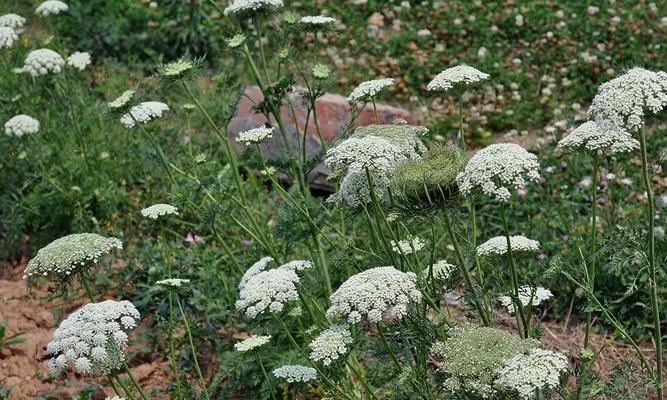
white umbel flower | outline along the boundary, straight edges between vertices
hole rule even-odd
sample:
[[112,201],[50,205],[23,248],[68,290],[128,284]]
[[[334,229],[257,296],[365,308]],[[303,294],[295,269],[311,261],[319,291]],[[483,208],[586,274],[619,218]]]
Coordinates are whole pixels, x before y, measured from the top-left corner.
[[34,258],[29,261],[24,272],[24,279],[34,276],[50,276],[54,278],[61,279],[70,277],[81,269],[98,262],[99,258],[115,249],[122,249],[122,243],[119,239],[112,237],[107,238],[93,233],[73,234],[57,239],[38,251]]
[[112,396],[114,397],[106,397],[106,399],[104,400],[126,400],[125,398],[117,396]]
[[[524,308],[531,304],[533,306],[537,306],[554,296],[550,290],[543,287],[538,287],[534,288],[530,286],[524,285],[519,288],[519,300]],[[510,296],[501,296],[497,298],[503,306],[506,307],[509,313],[513,314],[515,310],[514,302]]]
[[169,215],[178,215],[178,208],[169,204],[159,203],[160,204],[155,204],[141,210],[141,216],[148,218],[155,220],[162,216]]
[[272,372],[275,377],[285,379],[289,383],[294,383],[303,382],[303,383],[317,379],[317,372],[315,368],[306,367],[301,365],[285,365],[273,370]]
[[272,8],[279,8],[284,6],[283,1],[281,0],[232,0],[231,4],[224,9],[224,14],[227,15],[250,12],[255,12],[263,9]]
[[18,40],[18,36],[13,28],[9,27],[4,27],[0,26],[0,49],[5,48],[9,48],[13,46],[14,42]]
[[235,350],[239,352],[247,352],[255,349],[268,343],[272,337],[271,335],[263,336],[252,335],[252,336],[238,343],[234,344]]
[[309,344],[311,350],[310,359],[316,362],[322,362],[325,366],[329,366],[333,362],[347,353],[348,347],[353,341],[351,333],[347,325],[334,325],[325,330]]
[[77,69],[81,71],[85,70],[86,67],[91,64],[91,57],[89,53],[85,52],[78,52],[78,51],[71,54],[67,59],[67,63],[68,65]]
[[442,281],[446,280],[450,278],[452,273],[457,269],[455,265],[449,263],[445,260],[440,260],[434,264],[433,264],[431,268],[425,268],[422,273],[425,278],[428,278],[430,274],[430,270],[432,269],[432,273],[434,278]]
[[633,68],[624,74],[601,85],[588,111],[588,115],[598,120],[608,120],[632,132],[640,130],[644,123],[644,118],[646,114],[656,113],[664,109],[667,105],[667,72],[655,72],[641,68]]
[[241,279],[239,285],[239,290],[242,290],[245,286],[249,279],[258,274],[264,271],[269,264],[274,260],[272,257],[268,256],[262,258],[258,261],[253,264],[244,274]]
[[165,112],[170,110],[167,104],[161,102],[151,101],[143,102],[131,108],[128,113],[121,116],[120,121],[126,128],[131,128],[135,127],[135,120],[140,123],[144,124],[161,117]]
[[427,84],[427,91],[438,92],[448,92],[454,89],[458,90],[463,89],[467,86],[473,85],[488,79],[489,75],[478,70],[476,68],[465,65],[459,65],[445,70],[434,77],[432,81]]
[[12,28],[15,30],[21,29],[25,23],[26,19],[18,14],[10,13],[0,16],[0,27],[7,27]]
[[415,147],[405,146],[402,143],[382,137],[371,135],[368,136],[358,137],[353,136],[341,142],[341,143],[327,151],[325,160],[325,164],[330,167],[334,167],[339,171],[365,172],[366,168],[374,172],[388,172],[393,170],[404,161],[421,159]]
[[87,304],[67,317],[54,332],[52,341],[47,345],[47,353],[53,357],[48,361],[50,371],[56,375],[71,365],[80,373],[98,373],[107,374],[117,370],[123,365],[128,339],[127,331],[136,327],[140,314],[132,303],[128,301],[121,301],[108,300],[100,302]]
[[115,111],[127,107],[130,102],[135,94],[135,90],[125,90],[119,97],[108,103],[109,108]]
[[32,76],[35,77],[52,73],[60,73],[65,63],[65,61],[59,53],[49,49],[44,48],[36,50],[30,52],[26,58],[23,66],[22,71],[27,72]]
[[499,376],[495,383],[498,385],[503,386],[517,393],[522,400],[530,400],[534,398],[536,390],[546,391],[555,389],[560,386],[560,377],[568,369],[568,361],[566,356],[560,353],[537,348],[531,350],[526,354],[522,354],[514,357],[508,361],[502,369],[498,372]]
[[407,255],[414,252],[418,252],[426,246],[427,242],[421,238],[416,236],[414,237],[409,237],[405,240],[401,240],[397,243],[393,240],[391,240],[391,245],[392,249],[395,253]]
[[355,104],[360,103],[366,101],[370,99],[374,99],[377,94],[387,87],[391,86],[395,83],[393,78],[386,78],[384,79],[380,79],[368,81],[363,82],[356,87],[346,99],[350,104]]
[[301,24],[318,25],[322,25],[333,24],[336,22],[335,18],[324,16],[319,15],[317,16],[305,16],[300,19]]
[[629,132],[621,128],[609,121],[588,121],[574,130],[567,136],[560,140],[555,150],[577,149],[581,149],[593,152],[600,151],[609,154],[614,154],[624,152],[630,152],[639,149],[639,142],[631,136]]
[[286,303],[297,301],[299,298],[296,286],[301,280],[294,269],[280,267],[275,269],[265,270],[257,273],[246,279],[240,287],[239,295],[239,299],[236,303],[236,309],[244,312],[247,318],[252,319],[267,311],[277,313],[283,310]]
[[263,142],[268,139],[272,138],[275,128],[273,127],[260,127],[244,131],[239,133],[235,141],[243,143],[248,146],[255,144],[259,144]]
[[331,307],[326,311],[327,318],[333,319],[339,316],[352,325],[364,321],[375,323],[380,322],[383,318],[392,316],[397,320],[407,315],[409,304],[421,302],[421,295],[416,285],[416,275],[411,272],[404,273],[390,266],[373,268],[354,275],[342,284],[330,297]]
[[469,161],[464,171],[458,174],[457,181],[461,193],[467,197],[476,190],[501,202],[508,202],[511,196],[510,189],[514,190],[525,187],[529,182],[535,182],[539,180],[539,164],[536,156],[517,144],[505,143],[501,144],[493,144],[477,152]]
[[298,271],[302,271],[308,269],[312,269],[313,265],[312,261],[308,260],[292,260],[280,266],[280,268],[291,269],[289,270]]
[[20,114],[13,117],[4,124],[4,130],[6,135],[10,136],[21,137],[26,134],[34,134],[38,132],[40,128],[40,124],[39,121],[27,115],[23,114]]
[[[479,245],[477,248],[477,255],[481,257],[490,256],[498,256],[506,254],[508,250],[506,236],[496,236]],[[533,240],[521,235],[517,235],[513,236],[510,236],[510,244],[513,252],[535,252],[539,250],[540,245],[539,241]]]
[[43,16],[56,15],[60,13],[68,10],[68,5],[62,1],[56,0],[46,0],[36,8],[36,13]]
[[166,279],[160,280],[156,282],[156,284],[166,289],[179,289],[189,285],[190,281],[189,279],[173,278],[168,278]]

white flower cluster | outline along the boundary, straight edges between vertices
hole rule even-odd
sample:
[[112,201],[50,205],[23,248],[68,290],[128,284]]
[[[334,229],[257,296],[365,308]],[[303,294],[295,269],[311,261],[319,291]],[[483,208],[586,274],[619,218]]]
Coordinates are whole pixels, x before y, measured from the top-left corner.
[[284,309],[285,303],[295,301],[299,298],[296,286],[300,279],[296,272],[312,267],[312,263],[300,260],[290,262],[273,269],[265,270],[266,266],[274,260],[270,257],[265,257],[258,261],[244,274],[239,285],[239,300],[235,303],[237,310],[244,311],[247,318],[252,319],[267,311],[275,313],[280,312]]
[[118,396],[115,396],[111,397],[106,397],[105,400],[125,400],[125,398]]
[[121,301],[107,300],[101,302],[87,304],[67,317],[54,332],[52,341],[47,345],[47,351],[52,357],[48,362],[51,373],[58,374],[72,364],[77,372],[84,373],[96,372],[106,374],[116,370],[121,367],[125,358],[124,351],[127,347],[128,338],[127,331],[135,328],[140,317],[139,313],[133,304],[128,301]]
[[366,167],[372,172],[388,173],[393,170],[402,162],[412,159],[419,159],[420,157],[414,148],[410,148],[397,141],[382,137],[373,135],[359,137],[353,136],[343,141],[335,147],[328,150],[326,155],[325,164],[340,171],[349,172],[365,172]]
[[270,335],[264,336],[252,335],[252,336],[238,343],[234,344],[235,350],[239,352],[247,352],[255,349],[269,342],[272,336]]
[[392,249],[395,253],[407,255],[414,252],[418,252],[426,246],[427,242],[421,238],[416,236],[414,237],[409,237],[405,240],[401,240],[396,243],[393,239],[391,242]]
[[[479,245],[477,248],[477,255],[481,257],[488,256],[498,256],[506,254],[508,250],[507,243],[507,238],[504,236],[496,236]],[[539,250],[540,245],[539,241],[533,240],[521,235],[510,236],[510,244],[513,252],[534,252]]]
[[36,8],[36,13],[43,16],[56,15],[60,13],[68,10],[68,5],[62,1],[56,0],[46,0]]
[[123,108],[127,106],[132,99],[136,91],[130,90],[125,90],[119,97],[108,103],[109,108],[113,110],[118,110]]
[[79,52],[77,51],[68,56],[67,61],[68,65],[77,69],[81,71],[85,70],[86,67],[91,64],[91,57],[89,53],[85,52]]
[[272,138],[275,128],[273,127],[260,127],[244,131],[239,133],[236,139],[237,142],[241,142],[248,146],[255,144],[259,144],[268,139]]
[[224,14],[227,15],[240,13],[244,12],[257,11],[266,8],[274,7],[277,8],[283,7],[283,0],[233,0],[229,6],[224,9]]
[[331,363],[347,353],[348,347],[353,341],[351,333],[347,325],[334,325],[325,330],[316,338],[311,342],[309,346],[311,350],[310,359],[316,362],[322,361],[325,366],[329,366]]
[[566,356],[560,353],[542,349],[536,348],[531,350],[526,354],[521,354],[509,360],[499,372],[499,377],[495,383],[505,387],[517,393],[522,400],[530,400],[534,398],[536,390],[552,390],[560,386],[560,377],[568,369],[568,361]]
[[559,141],[556,150],[573,149],[584,149],[591,152],[601,151],[605,153],[612,154],[624,152],[629,152],[639,149],[639,142],[631,136],[629,132],[608,121],[588,121],[575,129],[570,134]]
[[287,365],[274,369],[272,372],[275,377],[285,379],[288,383],[305,382],[317,379],[317,373],[316,369],[299,365]]
[[[534,288],[526,285],[519,287],[519,300],[524,308],[530,304],[533,306],[538,306],[543,302],[553,297],[552,292],[548,289],[541,287]],[[510,296],[501,296],[497,298],[503,306],[507,308],[508,312],[513,314],[515,311],[513,300]]]
[[9,27],[4,27],[0,26],[0,48],[10,48],[14,43],[14,42],[18,40],[18,36],[13,28]]
[[346,99],[350,104],[355,104],[369,100],[375,98],[375,96],[385,88],[390,86],[394,84],[394,78],[386,78],[384,79],[380,79],[368,81],[363,82],[356,87]]
[[301,24],[320,25],[332,24],[336,22],[335,18],[324,16],[319,15],[317,16],[305,16],[300,19]]
[[65,63],[65,62],[61,55],[50,49],[44,48],[32,51],[26,57],[23,68],[20,70],[23,72],[28,72],[31,76],[35,77],[52,73],[60,73]]
[[178,208],[169,204],[158,203],[160,204],[155,204],[141,210],[141,216],[155,220],[157,220],[159,217],[170,214],[173,215],[178,215]]
[[500,202],[508,202],[511,196],[510,189],[517,189],[525,187],[530,182],[535,182],[539,180],[539,164],[536,156],[517,144],[504,143],[502,144],[493,144],[479,151],[470,159],[464,171],[458,174],[457,181],[460,191],[464,196],[468,196],[476,189]]
[[120,121],[126,128],[133,128],[135,125],[135,120],[140,123],[143,124],[147,123],[155,119],[162,117],[163,113],[170,110],[167,104],[161,102],[151,101],[143,102],[131,108],[128,113],[121,116]]
[[101,256],[115,249],[122,249],[122,242],[118,239],[112,237],[108,238],[92,233],[82,233],[78,234],[73,234],[57,239],[38,251],[35,257],[29,261],[24,273],[24,279],[37,275],[46,276],[52,276],[59,279],[67,278],[76,273],[79,269],[84,267],[91,263],[96,263]]
[[15,30],[21,29],[27,20],[23,17],[14,13],[11,13],[0,16],[0,27],[7,27],[12,28]]
[[33,134],[38,132],[40,128],[40,124],[39,121],[27,115],[23,114],[20,114],[13,117],[7,121],[4,125],[4,130],[6,135],[10,136],[21,137],[25,134]]
[[365,320],[372,323],[380,322],[385,316],[400,319],[406,315],[410,303],[421,303],[421,294],[416,286],[416,275],[411,272],[404,273],[390,266],[373,268],[352,276],[339,287],[330,297],[331,307],[326,311],[327,318],[332,319],[339,316],[351,324],[355,324]]
[[593,117],[597,120],[608,120],[619,126],[623,127],[632,132],[640,130],[644,123],[644,117],[646,113],[656,113],[667,107],[667,72],[655,72],[641,68],[633,68],[624,74],[601,85],[588,111],[589,116]]
[[160,280],[156,282],[156,284],[163,287],[167,289],[178,289],[188,285],[191,281],[188,279],[174,278],[168,278],[166,279]]
[[191,71],[192,71],[195,65],[191,59],[184,57],[164,65],[163,65],[158,68],[158,73],[161,77],[171,79],[175,79],[183,77]]
[[445,70],[434,77],[432,81],[427,84],[427,91],[432,91],[447,92],[455,88],[458,89],[463,88],[466,86],[476,84],[489,78],[489,75],[478,70],[476,68],[465,65],[459,65]]
[[430,274],[430,270],[432,267],[432,273],[434,278],[442,281],[449,279],[452,273],[456,270],[456,266],[447,262],[446,260],[440,260],[434,264],[433,264],[431,268],[425,268],[423,271],[423,277],[428,278]]

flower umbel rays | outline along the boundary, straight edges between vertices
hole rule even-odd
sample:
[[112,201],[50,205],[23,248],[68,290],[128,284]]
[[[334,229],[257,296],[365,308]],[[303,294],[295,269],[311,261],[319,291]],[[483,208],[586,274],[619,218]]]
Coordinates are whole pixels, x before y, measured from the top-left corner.
[[9,136],[21,137],[26,134],[34,134],[38,132],[40,128],[40,124],[39,121],[27,115],[23,114],[20,114],[13,117],[5,123],[4,128],[5,134]]
[[135,328],[140,317],[139,313],[133,304],[128,301],[121,301],[107,300],[101,302],[88,304],[68,316],[54,332],[52,341],[47,345],[47,351],[52,357],[49,361],[49,370],[53,373],[58,374],[72,364],[77,372],[86,374],[95,372],[105,374],[111,373],[121,367],[125,359],[124,353],[128,343],[127,331]]
[[658,113],[667,106],[667,72],[655,72],[641,68],[633,68],[622,75],[601,85],[588,111],[589,116],[599,120],[607,120],[632,132],[638,131],[644,124],[645,115]]
[[478,70],[476,68],[465,65],[459,65],[445,70],[438,74],[427,86],[427,91],[432,92],[448,92],[454,90],[458,91],[465,90],[466,87],[474,85],[488,79],[489,75]]
[[56,240],[38,251],[35,257],[29,261],[24,273],[24,279],[34,276],[47,276],[56,280],[67,280],[80,271],[96,263],[99,258],[115,249],[122,249],[122,244],[119,239],[111,237],[107,238],[93,233],[81,233],[66,236]]
[[502,144],[493,144],[477,152],[469,161],[464,171],[457,176],[457,180],[461,193],[467,197],[475,191],[479,191],[499,202],[508,202],[511,196],[510,189],[514,190],[525,187],[529,182],[535,182],[539,180],[539,164],[536,156],[517,144],[504,143]]
[[421,294],[416,285],[417,276],[411,272],[402,272],[390,266],[373,268],[354,275],[342,284],[330,297],[331,306],[326,313],[327,317],[331,320],[337,317],[341,317],[350,324],[354,324],[364,321],[375,323],[379,322],[386,318],[400,319],[407,315],[409,306],[421,303]]

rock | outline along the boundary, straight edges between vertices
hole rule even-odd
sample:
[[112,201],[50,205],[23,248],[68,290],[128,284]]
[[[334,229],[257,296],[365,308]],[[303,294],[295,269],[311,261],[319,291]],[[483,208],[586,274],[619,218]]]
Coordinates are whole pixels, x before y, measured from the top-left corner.
[[369,25],[379,27],[384,27],[385,23],[384,22],[384,17],[381,13],[377,12],[375,12],[368,18],[367,23]]
[[[281,116],[286,126],[286,131],[287,142],[294,155],[297,148],[297,141],[303,143],[303,132],[307,127],[306,150],[306,158],[310,159],[319,154],[322,148],[312,115],[307,119],[307,109],[302,103],[298,87],[294,92],[288,95],[288,99],[294,104],[294,113],[286,106],[281,107]],[[344,96],[336,94],[328,93],[316,100],[316,107],[320,131],[324,140],[332,143],[337,139],[349,122],[350,114],[350,108]],[[267,119],[261,114],[254,113],[252,109],[253,103],[259,103],[264,99],[259,87],[251,86],[246,89],[245,93],[238,105],[237,114],[231,121],[228,128],[229,138],[239,152],[243,150],[243,146],[235,141],[239,132],[262,126],[267,123]],[[272,139],[261,145],[262,154],[266,159],[275,160],[287,157],[285,140],[277,128]],[[414,119],[407,110],[383,104],[376,104],[379,122],[387,125],[396,119],[402,119],[414,125]],[[326,179],[330,172],[324,165],[318,164],[309,175],[309,182],[312,189],[330,192],[331,186]],[[352,127],[364,126],[375,123],[375,115],[372,105],[367,105],[359,114]],[[272,119],[270,124],[277,127],[277,122]]]

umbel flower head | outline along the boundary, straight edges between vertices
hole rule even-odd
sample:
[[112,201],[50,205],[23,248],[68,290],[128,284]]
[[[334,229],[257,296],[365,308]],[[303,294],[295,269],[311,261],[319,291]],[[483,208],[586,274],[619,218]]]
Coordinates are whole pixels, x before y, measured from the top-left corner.
[[452,273],[457,269],[455,265],[449,263],[445,260],[440,260],[434,264],[430,267],[425,268],[422,273],[423,277],[428,278],[432,270],[433,277],[437,280],[444,281],[450,278]]
[[496,382],[497,385],[502,386],[518,394],[521,400],[529,400],[533,399],[537,390],[545,392],[560,387],[560,378],[568,367],[568,361],[566,356],[560,353],[542,349],[535,348],[524,354],[518,355],[509,360],[499,372],[499,376]]
[[40,124],[39,121],[27,115],[23,114],[20,114],[13,117],[4,124],[5,134],[9,136],[21,137],[25,134],[34,134],[38,132],[40,128]]
[[24,273],[24,280],[33,276],[47,276],[55,280],[65,280],[96,263],[100,257],[115,249],[122,249],[122,244],[119,239],[112,237],[108,238],[92,233],[81,233],[79,234],[72,234],[58,239],[39,250],[34,258],[29,261]]
[[314,78],[322,80],[330,77],[332,72],[328,65],[321,64],[316,64],[312,69],[312,74]]
[[60,13],[68,10],[68,5],[62,1],[56,0],[47,0],[40,4],[36,9],[36,13],[43,16],[56,15]]
[[135,92],[134,90],[125,90],[119,97],[108,103],[110,110],[114,112],[122,112],[129,107],[134,96]]
[[260,347],[269,342],[272,336],[271,335],[263,336],[252,335],[252,336],[238,343],[234,344],[235,350],[239,352],[248,352]]
[[247,318],[252,319],[267,311],[277,313],[282,311],[286,303],[295,301],[299,298],[296,285],[301,281],[296,272],[312,267],[312,264],[301,261],[297,263],[288,263],[273,269],[265,270],[266,266],[274,259],[269,257],[262,259],[251,267],[243,276],[239,285],[239,299],[236,303],[236,309],[244,312]]
[[646,114],[657,113],[664,109],[667,105],[667,72],[655,72],[641,68],[633,68],[622,75],[603,84],[599,88],[588,111],[589,116],[597,120],[607,120],[632,132],[640,130],[644,124],[644,118]]
[[18,40],[18,36],[13,28],[9,27],[4,27],[0,26],[0,49],[4,48],[8,48],[12,47],[13,43]]
[[392,251],[396,252],[395,253],[407,255],[417,252],[424,248],[427,244],[425,240],[419,237],[414,236],[410,236],[405,240],[398,241],[398,243],[393,240],[391,240]]
[[364,321],[375,323],[379,322],[386,318],[392,317],[398,320],[407,315],[409,304],[419,304],[421,300],[421,295],[416,285],[417,276],[411,272],[402,272],[390,266],[373,268],[352,276],[339,287],[330,297],[331,307],[327,310],[326,315],[330,320],[339,316],[352,325]]
[[52,73],[60,73],[65,63],[65,62],[61,55],[50,49],[44,48],[32,51],[27,55],[21,72],[26,72],[35,77]]
[[502,144],[493,144],[479,151],[470,159],[464,171],[457,176],[457,180],[461,193],[467,197],[477,190],[499,202],[508,202],[511,196],[510,189],[514,190],[525,187],[529,182],[535,182],[539,180],[539,164],[536,156],[517,144],[504,143]]
[[301,24],[321,25],[332,24],[336,22],[335,18],[330,17],[326,16],[319,15],[317,16],[305,16],[300,19]]
[[444,387],[448,392],[455,393],[461,396],[467,395],[473,398],[490,398],[497,393],[494,383],[498,370],[503,367],[508,360],[535,347],[535,342],[518,338],[502,330],[484,327],[454,328],[449,333],[449,338],[444,342],[438,342],[433,347],[432,352],[442,360],[439,365],[439,371],[445,375]]
[[235,141],[243,143],[247,146],[250,146],[254,144],[259,144],[273,137],[275,129],[274,127],[260,127],[244,131],[239,133]]
[[118,396],[114,396],[112,397],[106,397],[106,399],[104,400],[126,400],[125,398]]
[[270,10],[274,8],[279,8],[284,6],[283,1],[281,0],[232,0],[230,5],[224,9],[224,15],[246,15],[251,13]]
[[468,87],[479,83],[489,78],[489,75],[478,70],[476,68],[465,65],[459,65],[445,70],[434,77],[432,81],[427,84],[427,91],[432,92],[448,92],[453,91],[462,92]]
[[[496,236],[479,245],[477,248],[477,255],[481,257],[490,256],[500,256],[506,254],[508,250],[507,243],[507,238],[504,236]],[[520,235],[510,236],[510,244],[513,252],[534,252],[538,251],[540,245],[539,241],[533,240]]]
[[311,350],[310,359],[315,362],[322,362],[325,366],[329,366],[333,362],[347,353],[348,347],[353,341],[349,327],[346,325],[334,325],[325,330],[309,344]]
[[78,51],[71,54],[67,59],[67,65],[75,68],[81,71],[85,70],[86,67],[91,64],[91,57],[89,53],[85,52],[80,52]]
[[162,81],[168,83],[192,79],[197,74],[201,68],[202,60],[184,56],[174,61],[158,66],[157,71],[157,77]]
[[136,327],[140,314],[132,303],[128,301],[121,301],[108,300],[100,302],[87,304],[67,317],[54,332],[52,341],[47,345],[47,352],[53,357],[48,361],[50,373],[59,374],[70,365],[73,365],[76,371],[83,374],[93,373],[108,374],[120,368],[124,362],[128,339],[127,331]]
[[[534,288],[525,284],[518,289],[519,295],[519,300],[524,308],[528,306],[528,305],[537,306],[543,302],[553,297],[552,291],[543,287],[538,287]],[[497,298],[501,303],[501,304],[507,308],[508,312],[513,314],[515,311],[515,306],[511,296],[501,296]]]
[[285,379],[289,383],[294,383],[303,382],[303,383],[317,379],[317,372],[315,368],[306,367],[301,365],[285,365],[273,370],[272,372],[275,377]]
[[169,278],[157,281],[156,284],[166,290],[177,290],[182,289],[189,285],[190,281],[189,279],[173,278]]
[[22,28],[26,21],[27,20],[23,17],[14,13],[5,14],[0,17],[0,27],[7,27],[15,29],[13,30],[18,30]]
[[356,87],[346,99],[351,104],[356,104],[365,102],[369,100],[374,100],[377,95],[384,89],[394,84],[394,78],[385,78],[383,79],[372,80],[363,82]]
[[557,151],[572,150],[584,150],[594,153],[599,151],[608,154],[614,154],[624,152],[630,152],[639,149],[639,142],[631,136],[629,132],[609,121],[588,121],[575,129],[567,136],[560,140],[556,148]]
[[120,121],[127,129],[132,128],[136,126],[135,120],[139,123],[144,124],[161,117],[165,112],[170,110],[167,104],[161,102],[151,101],[143,102],[135,106],[131,107],[127,114],[121,115]]
[[159,203],[160,204],[155,204],[141,210],[141,216],[148,218],[155,220],[162,216],[169,215],[178,215],[178,208],[169,204]]
[[345,205],[353,208],[370,202],[372,198],[366,171],[370,174],[373,186],[373,192],[379,202],[385,202],[388,198],[388,192],[389,180],[394,170],[402,163],[406,161],[419,159],[426,149],[420,137],[429,130],[422,127],[402,124],[373,125],[357,128],[352,136],[326,152],[325,164],[335,170],[337,174],[343,176],[339,191],[331,196],[327,201]]

